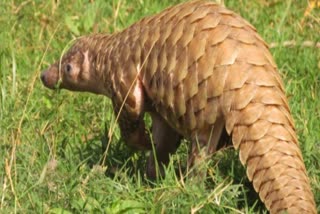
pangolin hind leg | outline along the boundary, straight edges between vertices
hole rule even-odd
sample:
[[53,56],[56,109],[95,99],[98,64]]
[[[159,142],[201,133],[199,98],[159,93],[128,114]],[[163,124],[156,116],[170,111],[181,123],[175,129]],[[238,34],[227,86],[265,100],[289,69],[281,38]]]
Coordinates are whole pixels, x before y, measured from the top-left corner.
[[192,179],[197,178],[203,181],[206,175],[207,168],[204,163],[208,160],[221,144],[222,136],[224,140],[225,138],[224,134],[224,129],[225,123],[222,117],[219,117],[213,126],[208,128],[202,132],[197,133],[197,134],[192,141],[191,150],[189,155],[188,164],[188,170],[190,170],[191,176]]
[[155,146],[154,150],[155,151],[151,153],[147,162],[147,176],[151,179],[155,179],[159,174],[164,177],[164,167],[168,165],[170,156],[172,154],[176,151],[180,144],[181,140],[181,136],[169,126],[167,122],[156,112],[151,112],[152,122],[152,130],[153,142]]

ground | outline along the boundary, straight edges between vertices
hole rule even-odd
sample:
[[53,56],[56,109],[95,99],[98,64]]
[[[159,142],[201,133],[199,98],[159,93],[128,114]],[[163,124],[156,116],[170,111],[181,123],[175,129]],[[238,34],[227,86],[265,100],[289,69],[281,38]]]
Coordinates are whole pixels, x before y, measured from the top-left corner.
[[[144,168],[146,154],[128,149],[121,140],[118,128],[114,131],[103,168],[100,164],[103,157],[101,148],[107,145],[106,132],[112,126],[114,119],[109,99],[86,93],[73,93],[66,91],[55,92],[44,88],[39,78],[40,72],[58,58],[70,40],[78,36],[94,32],[112,32],[119,31],[143,17],[160,11],[166,7],[183,1],[123,0],[86,0],[42,1],[38,0],[14,1],[6,1],[0,2],[0,158],[0,213],[79,213],[83,212],[126,213],[267,213],[245,175],[245,170],[238,161],[237,154],[231,147],[216,154],[208,164],[208,174],[205,184],[201,185],[181,178],[179,170],[183,173],[186,162],[187,141],[183,144],[167,169],[167,178],[149,183],[146,179]],[[272,52],[284,80],[302,151],[318,208],[320,213],[320,48],[313,46],[307,47],[305,41],[320,41],[320,10],[317,1],[269,0],[225,0],[224,4],[239,13],[254,25],[265,40],[272,45]],[[287,41],[295,41],[295,46],[281,46]]]

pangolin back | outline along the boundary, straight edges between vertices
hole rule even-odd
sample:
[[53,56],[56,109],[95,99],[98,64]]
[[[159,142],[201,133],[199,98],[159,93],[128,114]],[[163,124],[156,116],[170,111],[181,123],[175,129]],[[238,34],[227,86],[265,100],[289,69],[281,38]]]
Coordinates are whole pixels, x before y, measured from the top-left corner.
[[103,75],[107,85],[112,85],[111,89],[117,98],[122,101],[126,99],[130,104],[131,97],[125,98],[130,86],[136,77],[140,79],[148,97],[157,111],[175,130],[184,136],[191,139],[200,132],[215,124],[218,117],[224,117],[226,131],[232,136],[233,146],[239,150],[241,163],[247,166],[247,175],[252,182],[261,199],[272,213],[277,213],[286,210],[290,213],[316,213],[315,204],[306,172],[281,78],[267,45],[257,33],[254,27],[238,15],[231,11],[212,2],[198,1],[192,1],[169,8],[157,15],[146,18],[119,33],[114,34],[109,37],[106,43],[98,46],[103,52],[101,61],[108,72]]

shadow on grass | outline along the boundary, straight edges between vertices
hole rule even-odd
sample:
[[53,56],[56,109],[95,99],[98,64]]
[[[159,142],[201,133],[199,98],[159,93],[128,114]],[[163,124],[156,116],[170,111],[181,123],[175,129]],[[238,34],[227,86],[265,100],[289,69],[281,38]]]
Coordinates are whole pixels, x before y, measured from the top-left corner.
[[[251,183],[248,179],[246,175],[245,169],[240,162],[237,153],[231,148],[229,147],[213,155],[209,167],[215,171],[214,177],[212,180],[208,175],[205,181],[205,189],[212,189],[225,180],[231,180],[233,185],[242,185],[242,189],[239,193],[237,204],[238,209],[242,210],[249,207],[255,213],[261,213],[266,208],[260,200]],[[142,178],[142,182],[148,186],[154,186],[161,185],[162,179],[150,183],[145,175],[146,160],[147,152],[137,152],[127,146],[123,140],[113,139],[111,143],[103,166],[105,171],[105,176],[115,180],[127,177],[133,178],[133,181]],[[108,142],[107,131],[104,131],[104,133],[96,134],[89,139],[85,139],[82,143],[75,145],[68,144],[68,140],[64,140],[58,151],[60,156],[67,159],[76,158],[78,162],[84,164],[91,169],[98,165],[102,166],[103,155]],[[182,179],[179,176],[180,163],[182,163],[181,167],[183,177],[186,173],[186,157],[188,144],[183,143],[177,152],[176,156],[179,156],[180,161],[174,159],[171,167],[175,169],[178,179]],[[229,139],[225,137],[227,143],[222,145],[230,145]]]

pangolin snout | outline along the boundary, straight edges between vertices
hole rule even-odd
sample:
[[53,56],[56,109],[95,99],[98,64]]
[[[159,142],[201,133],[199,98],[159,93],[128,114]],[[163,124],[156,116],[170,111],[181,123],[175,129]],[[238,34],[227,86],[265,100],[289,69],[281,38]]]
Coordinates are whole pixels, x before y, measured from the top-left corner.
[[55,89],[58,82],[58,72],[55,72],[56,69],[52,68],[49,68],[49,69],[42,71],[41,75],[40,77],[42,82],[46,87],[51,89]]

